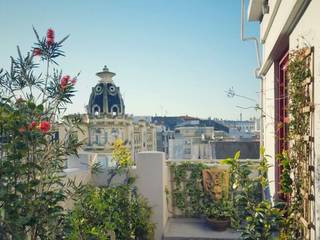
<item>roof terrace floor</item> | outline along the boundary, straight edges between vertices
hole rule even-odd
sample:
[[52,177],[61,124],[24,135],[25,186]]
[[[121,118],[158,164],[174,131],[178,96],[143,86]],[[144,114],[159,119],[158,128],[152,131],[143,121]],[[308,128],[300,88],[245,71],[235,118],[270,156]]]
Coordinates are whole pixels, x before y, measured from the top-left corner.
[[197,218],[169,218],[165,231],[163,239],[166,240],[236,240],[240,239],[240,233],[230,228],[225,231],[220,232],[212,230],[208,224],[207,224],[205,219]]

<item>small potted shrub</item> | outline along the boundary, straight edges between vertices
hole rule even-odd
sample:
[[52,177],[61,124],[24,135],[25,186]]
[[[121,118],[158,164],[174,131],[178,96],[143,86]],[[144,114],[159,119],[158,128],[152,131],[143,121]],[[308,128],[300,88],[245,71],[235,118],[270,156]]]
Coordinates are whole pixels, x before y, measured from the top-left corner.
[[232,202],[226,200],[222,200],[220,201],[212,202],[206,207],[205,212],[206,217],[207,221],[213,230],[219,231],[223,231],[227,229],[230,226],[232,213],[233,211],[232,206]]

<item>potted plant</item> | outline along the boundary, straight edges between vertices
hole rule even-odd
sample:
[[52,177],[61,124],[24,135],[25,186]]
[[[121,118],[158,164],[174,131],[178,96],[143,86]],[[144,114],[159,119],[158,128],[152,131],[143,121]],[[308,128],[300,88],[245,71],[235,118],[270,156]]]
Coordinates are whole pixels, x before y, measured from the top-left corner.
[[231,201],[223,200],[219,201],[213,201],[209,203],[205,209],[205,214],[207,221],[211,227],[213,229],[217,231],[223,231],[227,229],[230,226],[232,213],[233,212],[232,203]]

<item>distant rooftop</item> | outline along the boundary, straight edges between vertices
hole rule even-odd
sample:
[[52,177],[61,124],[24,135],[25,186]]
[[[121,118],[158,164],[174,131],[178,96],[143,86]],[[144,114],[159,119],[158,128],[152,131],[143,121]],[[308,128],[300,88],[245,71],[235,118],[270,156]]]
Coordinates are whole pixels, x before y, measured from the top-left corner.
[[229,132],[229,128],[218,122],[214,120],[208,119],[201,119],[194,117],[192,117],[187,115],[185,116],[172,116],[168,117],[164,116],[158,117],[159,116],[153,117],[152,118],[152,123],[159,125],[163,125],[169,129],[170,130],[174,130],[176,127],[181,126],[190,126],[195,127],[193,126],[204,127],[214,127],[215,130],[223,131],[225,132]]

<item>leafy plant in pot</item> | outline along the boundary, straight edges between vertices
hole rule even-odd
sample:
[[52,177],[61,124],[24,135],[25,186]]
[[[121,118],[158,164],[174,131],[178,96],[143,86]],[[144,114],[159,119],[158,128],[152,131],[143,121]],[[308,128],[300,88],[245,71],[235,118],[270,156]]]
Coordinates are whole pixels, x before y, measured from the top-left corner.
[[217,231],[223,231],[227,229],[230,225],[233,211],[232,202],[227,200],[222,200],[220,201],[212,201],[208,203],[205,209],[205,213],[207,221],[211,227],[213,229]]

